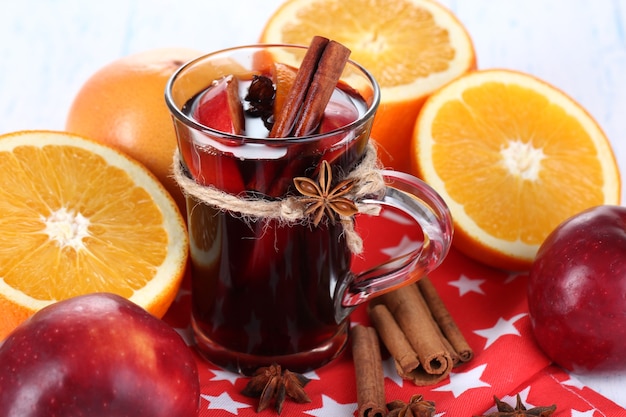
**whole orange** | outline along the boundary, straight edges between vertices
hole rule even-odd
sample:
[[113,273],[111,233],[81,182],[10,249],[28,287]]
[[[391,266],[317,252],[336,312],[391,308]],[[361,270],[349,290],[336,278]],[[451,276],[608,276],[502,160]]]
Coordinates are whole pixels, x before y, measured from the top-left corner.
[[183,63],[200,55],[199,51],[183,48],[161,48],[146,51],[127,56],[112,62],[95,72],[80,88],[70,108],[66,123],[66,130],[112,146],[132,157],[147,167],[161,182],[176,201],[181,211],[185,212],[184,198],[180,189],[171,176],[171,167],[176,144],[176,136],[172,121],[164,99],[165,86],[169,78]]

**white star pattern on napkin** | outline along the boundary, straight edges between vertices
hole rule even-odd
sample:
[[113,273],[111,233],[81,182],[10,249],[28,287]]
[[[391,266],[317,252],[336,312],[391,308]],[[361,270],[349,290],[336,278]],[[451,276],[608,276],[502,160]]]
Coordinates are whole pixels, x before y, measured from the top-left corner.
[[412,240],[405,235],[403,235],[401,241],[395,246],[380,249],[380,253],[381,252],[387,255],[391,258],[408,253],[415,250],[421,246],[422,242]]
[[486,281],[482,279],[471,279],[464,275],[461,275],[459,279],[455,281],[449,281],[449,285],[459,288],[459,295],[462,296],[470,292],[475,292],[484,296],[484,292],[480,286]]
[[225,371],[214,369],[209,370],[215,375],[209,380],[214,381],[228,381],[234,386],[236,380],[242,377],[238,374],[233,372],[227,371]]
[[215,410],[223,410],[235,415],[238,415],[238,409],[249,408],[251,407],[251,405],[239,402],[232,399],[228,393],[224,392],[218,396],[214,396],[203,394],[200,396],[209,403],[206,409]]
[[398,372],[395,365],[395,361],[393,357],[390,356],[382,362],[384,376],[392,381],[401,388],[403,386],[404,382],[403,378],[399,376]]
[[571,377],[567,380],[562,381],[561,384],[564,385],[574,387],[580,389],[584,388],[585,386],[581,381],[574,377],[570,376]]
[[487,364],[483,364],[465,372],[457,373],[451,372],[449,377],[450,381],[448,384],[432,389],[434,391],[451,392],[454,397],[457,398],[468,390],[484,387],[491,387],[491,385],[481,379],[483,373],[487,366]]
[[357,409],[358,403],[347,403],[345,404],[339,403],[330,397],[326,395],[322,394],[322,407],[306,411],[305,412],[306,414],[318,417],[338,416],[352,416]]
[[523,276],[527,274],[525,273],[513,272],[515,273],[510,273],[504,281],[504,283],[505,285],[510,283],[514,281],[518,278]]
[[302,374],[310,380],[320,380],[320,378],[316,372],[314,371],[310,371]]
[[508,320],[504,320],[503,318],[499,318],[497,322],[493,327],[479,330],[476,330],[473,332],[487,339],[484,349],[486,349],[495,342],[501,337],[507,335],[522,336],[518,330],[514,325],[518,320],[527,315],[526,313],[522,313],[514,316]]
[[193,331],[190,325],[185,328],[181,328],[177,327],[173,329],[183,338],[183,339],[187,346],[193,346],[195,342],[194,340]]

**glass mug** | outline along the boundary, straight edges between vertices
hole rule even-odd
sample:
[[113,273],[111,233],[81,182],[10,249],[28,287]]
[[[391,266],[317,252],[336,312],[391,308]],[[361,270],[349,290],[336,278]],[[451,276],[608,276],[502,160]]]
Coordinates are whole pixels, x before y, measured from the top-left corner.
[[[233,74],[245,84],[255,73],[271,71],[273,61],[286,62],[297,68],[306,48],[282,45],[253,45],[233,48],[204,55],[183,65],[169,80],[164,94],[177,132],[178,154],[175,169],[196,191],[190,192],[181,185],[186,195],[191,265],[191,322],[197,347],[202,356],[222,368],[249,375],[257,368],[275,363],[298,373],[320,367],[338,356],[347,344],[350,312],[369,298],[414,282],[438,266],[447,254],[452,236],[452,224],[448,208],[436,192],[420,180],[407,174],[390,171],[379,171],[384,182],[375,195],[365,195],[357,202],[363,206],[380,208],[378,215],[355,214],[353,231],[368,241],[368,224],[376,224],[392,217],[404,217],[410,226],[391,228],[387,233],[412,234],[419,243],[401,253],[370,261],[366,245],[365,255],[355,255],[349,243],[346,222],[326,218],[315,224],[307,220],[289,221],[273,216],[256,216],[240,212],[240,198],[272,204],[299,194],[293,178],[304,177],[317,181],[322,160],[328,161],[333,176],[349,173],[372,152],[369,135],[380,96],[379,87],[371,74],[357,63],[348,61],[338,85],[343,87],[336,100],[360,109],[356,120],[324,132],[301,137],[267,138],[264,133],[243,135],[228,134],[205,126],[195,117],[200,95],[216,79]],[[197,192],[217,191],[236,198],[235,206],[227,206]]]

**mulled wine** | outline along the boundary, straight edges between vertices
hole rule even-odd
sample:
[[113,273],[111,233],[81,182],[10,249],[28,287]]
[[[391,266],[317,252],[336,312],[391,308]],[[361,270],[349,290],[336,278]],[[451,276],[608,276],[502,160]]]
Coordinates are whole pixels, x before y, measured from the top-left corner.
[[[348,60],[344,46],[316,37],[309,47],[262,45],[234,48],[199,57],[180,68],[167,83],[166,99],[176,127],[179,153],[174,165],[175,177],[187,196],[187,214],[191,255],[192,327],[199,352],[216,365],[246,374],[274,362],[297,373],[323,366],[337,356],[347,344],[348,317],[353,308],[372,296],[412,282],[438,265],[447,251],[451,238],[451,222],[446,206],[432,189],[409,175],[387,171],[376,176],[375,150],[369,143],[369,135],[379,100],[379,88],[367,70]],[[355,219],[364,216],[391,232],[382,215],[378,218],[360,212],[374,206],[397,210],[403,216],[418,244],[401,253],[367,264],[368,271],[355,271]],[[354,172],[372,174],[373,191],[358,182]],[[399,241],[407,230],[396,234]]]
[[[191,245],[193,325],[198,333],[209,337],[197,340],[201,348],[216,364],[248,374],[259,366],[259,357],[268,365],[279,360],[284,367],[296,370],[310,369],[314,355],[321,356],[315,362],[316,367],[332,359],[325,350],[339,351],[345,340],[344,324],[339,328],[336,320],[334,291],[338,282],[350,274],[350,253],[345,244],[342,225],[325,221],[317,227],[306,225],[286,225],[277,220],[257,219],[251,221],[234,212],[223,211],[188,196],[188,218]],[[318,140],[276,145],[269,143],[238,143],[230,148],[225,145],[200,147],[188,141],[181,148],[189,175],[204,185],[215,187],[233,194],[277,198],[295,194],[293,179],[299,176],[314,177],[316,168],[322,159],[328,160],[334,172],[348,172],[360,159],[367,144],[369,129],[362,129],[360,133],[341,131]],[[364,99],[350,92],[336,88],[321,126],[341,126],[356,120],[364,114],[366,107]],[[210,114],[200,112],[203,99],[213,86],[192,98],[182,110],[204,125],[211,125]],[[246,132],[254,131],[254,138],[267,138],[269,131],[260,117],[251,116],[246,110],[245,120]],[[239,79],[240,95],[243,103],[252,80]]]

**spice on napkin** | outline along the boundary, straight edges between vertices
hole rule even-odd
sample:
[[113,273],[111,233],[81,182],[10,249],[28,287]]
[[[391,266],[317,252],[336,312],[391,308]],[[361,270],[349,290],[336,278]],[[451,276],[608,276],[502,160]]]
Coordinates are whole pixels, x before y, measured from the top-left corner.
[[387,349],[393,358],[399,375],[421,386],[434,384],[446,378],[454,366],[471,360],[473,352],[429,279],[425,277],[417,283],[403,287],[383,295],[372,301],[368,307],[368,313],[373,325]]

